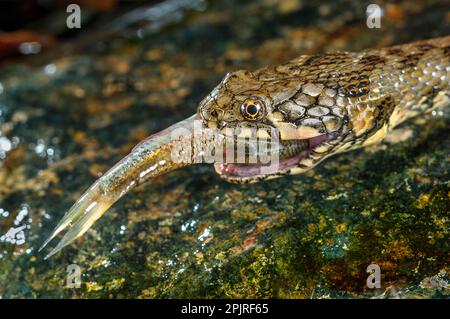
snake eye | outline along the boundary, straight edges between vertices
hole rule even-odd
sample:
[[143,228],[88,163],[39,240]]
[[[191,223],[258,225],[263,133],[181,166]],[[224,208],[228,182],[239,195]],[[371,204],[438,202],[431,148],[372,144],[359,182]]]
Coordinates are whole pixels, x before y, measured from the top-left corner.
[[254,121],[261,120],[265,115],[266,111],[266,107],[264,101],[259,97],[248,97],[243,103],[240,110],[243,117],[247,120]]

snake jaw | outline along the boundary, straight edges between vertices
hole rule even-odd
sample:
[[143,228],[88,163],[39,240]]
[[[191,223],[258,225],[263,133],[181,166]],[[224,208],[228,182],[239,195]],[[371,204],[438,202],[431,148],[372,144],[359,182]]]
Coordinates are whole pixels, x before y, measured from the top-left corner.
[[250,183],[260,181],[266,179],[271,179],[283,175],[290,174],[292,170],[301,171],[305,171],[313,167],[325,158],[329,156],[336,147],[330,143],[338,139],[341,134],[335,133],[328,133],[305,139],[299,139],[284,141],[280,142],[285,146],[294,144],[303,146],[297,148],[297,151],[292,155],[267,164],[258,163],[254,164],[224,163],[215,163],[214,167],[216,172],[224,179],[230,182],[237,183]]

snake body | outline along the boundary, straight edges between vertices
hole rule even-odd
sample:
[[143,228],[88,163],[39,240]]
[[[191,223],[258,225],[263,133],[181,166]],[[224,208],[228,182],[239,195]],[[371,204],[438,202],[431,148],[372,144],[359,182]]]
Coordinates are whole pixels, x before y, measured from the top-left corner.
[[306,139],[323,134],[334,134],[333,138],[322,144],[293,167],[267,174],[242,178],[239,174],[227,174],[221,167],[215,167],[225,179],[235,182],[250,182],[282,175],[300,173],[312,167],[330,155],[380,141],[394,127],[410,118],[439,106],[449,105],[450,59],[450,36],[379,49],[375,49],[356,53],[350,52],[330,53],[311,56],[301,56],[284,64],[265,68],[253,72],[239,71],[228,74],[215,90],[200,104],[199,113],[207,126],[223,130],[230,127],[252,125],[239,110],[242,104],[249,96],[261,99],[266,106],[266,114],[259,124],[279,128],[281,139],[292,140],[301,138]]
[[[201,162],[215,162],[215,168],[222,178],[231,182],[246,183],[304,172],[331,155],[380,141],[393,128],[406,120],[435,108],[450,105],[450,36],[355,53],[349,52],[328,53],[309,56],[301,56],[286,63],[253,71],[240,70],[227,74],[221,82],[199,105],[196,115],[174,125],[146,139],[92,185],[69,210],[46,241],[44,246],[59,233],[68,228],[67,233],[49,255],[54,254],[80,236],[115,202],[134,187],[151,178],[181,167]],[[259,141],[268,141],[278,155],[276,162],[250,161],[248,155],[253,153],[259,156],[266,152]],[[237,156],[216,156],[214,161],[205,161],[205,153],[217,153],[223,149],[236,149],[238,145],[244,145],[244,157],[241,162]],[[258,143],[253,143],[251,137],[255,137]]]

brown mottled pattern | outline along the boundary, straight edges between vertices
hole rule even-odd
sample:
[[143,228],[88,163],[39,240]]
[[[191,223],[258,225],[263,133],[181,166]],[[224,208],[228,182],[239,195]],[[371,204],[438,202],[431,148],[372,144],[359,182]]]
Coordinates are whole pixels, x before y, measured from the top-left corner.
[[[450,36],[386,49],[354,53],[336,53],[311,56],[302,56],[285,64],[252,72],[242,70],[228,74],[218,86],[200,103],[198,114],[174,125],[142,142],[91,186],[69,210],[46,241],[44,246],[63,230],[68,229],[63,238],[48,256],[53,255],[81,235],[114,203],[133,188],[148,179],[197,162],[196,158],[215,149],[216,127],[228,138],[218,144],[219,148],[228,147],[228,139],[247,141],[249,127],[261,129],[256,133],[264,139],[274,139],[274,135],[264,135],[265,130],[276,128],[282,143],[278,144],[279,162],[275,165],[269,164],[262,169],[261,161],[253,165],[231,159],[232,163],[215,162],[216,171],[226,180],[241,183],[248,183],[306,171],[333,154],[378,141],[384,137],[388,129],[409,118],[439,105],[449,104],[449,53]],[[196,131],[196,119],[200,115],[204,121],[200,132]],[[246,145],[254,148],[255,144],[253,140]],[[175,131],[182,134],[173,137]],[[258,145],[257,152],[263,152]]]
[[[261,69],[253,72],[242,70],[230,73],[222,81],[200,104],[198,112],[207,126],[221,129],[259,125],[276,127],[280,130],[281,138],[289,140],[294,133],[301,137],[308,138],[322,134],[334,134],[335,138],[321,146],[320,152],[313,151],[311,156],[298,164],[299,169],[291,169],[276,175],[295,174],[312,167],[330,155],[381,140],[391,128],[410,118],[440,105],[448,105],[449,97],[449,77],[450,65],[449,58],[450,36],[386,48],[369,50],[357,53],[347,52],[321,54],[312,56],[301,56],[286,63]],[[268,108],[266,117],[257,123],[246,121],[239,111],[242,104],[250,96],[257,96],[264,100]],[[240,179],[226,178],[239,183]]]

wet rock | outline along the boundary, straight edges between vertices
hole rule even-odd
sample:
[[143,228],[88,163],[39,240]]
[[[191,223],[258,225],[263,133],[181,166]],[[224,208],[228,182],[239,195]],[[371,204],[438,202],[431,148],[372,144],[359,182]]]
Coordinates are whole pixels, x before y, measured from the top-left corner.
[[[428,19],[420,34],[408,32],[393,24],[376,32],[365,27],[365,9],[356,0],[350,7],[334,0],[320,6],[300,1],[265,2],[235,6],[215,2],[174,26],[131,40],[115,35],[100,52],[94,48],[78,52],[75,41],[73,53],[43,61],[40,67],[19,64],[6,66],[0,71],[0,137],[9,142],[0,161],[0,236],[23,226],[24,242],[19,245],[5,240],[0,242],[0,297],[144,298],[185,297],[255,298],[260,297],[300,298],[335,297],[357,298],[432,297],[448,296],[447,285],[449,187],[450,117],[448,112],[427,116],[422,123],[407,123],[411,136],[374,149],[361,150],[333,157],[306,174],[250,185],[232,185],[220,180],[209,165],[201,165],[174,172],[141,186],[119,202],[81,239],[46,262],[36,250],[69,207],[98,176],[122,157],[142,138],[194,113],[198,102],[212,89],[226,72],[242,68],[249,69],[285,61],[298,55],[341,49],[354,50],[449,33],[443,19]],[[382,288],[373,290],[366,286],[367,266],[374,263],[380,265]],[[68,265],[77,264],[82,274],[80,290],[67,287]],[[400,16],[408,25],[409,4],[405,2],[389,9],[390,16]],[[442,10],[416,3],[424,17],[436,17]],[[30,217],[15,223],[24,204]]]

